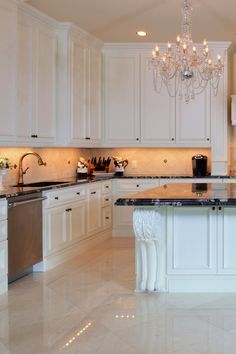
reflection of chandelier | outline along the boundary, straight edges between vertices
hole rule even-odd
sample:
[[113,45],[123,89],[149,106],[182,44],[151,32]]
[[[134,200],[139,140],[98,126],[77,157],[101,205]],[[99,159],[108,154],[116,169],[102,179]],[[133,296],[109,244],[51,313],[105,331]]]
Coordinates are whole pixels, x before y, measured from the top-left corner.
[[215,95],[217,95],[218,87],[220,78],[223,72],[223,66],[220,54],[217,57],[217,63],[212,63],[211,55],[206,40],[204,40],[203,45],[200,47],[194,44],[192,40],[192,9],[191,0],[183,0],[182,13],[182,19],[181,36],[178,36],[175,44],[168,43],[167,51],[161,53],[158,46],[153,50],[152,55],[151,64],[153,69],[154,83],[154,87],[157,92],[160,92],[163,83],[165,85],[170,96],[174,98],[177,94],[181,97],[183,96],[187,104],[192,98],[204,91],[209,81]]

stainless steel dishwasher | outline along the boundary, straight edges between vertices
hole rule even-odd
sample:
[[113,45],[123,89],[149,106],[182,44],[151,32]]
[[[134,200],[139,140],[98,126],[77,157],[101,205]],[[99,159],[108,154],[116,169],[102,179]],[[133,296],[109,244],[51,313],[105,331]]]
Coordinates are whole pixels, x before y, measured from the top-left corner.
[[33,271],[33,265],[41,261],[43,252],[42,251],[42,200],[47,198],[42,197],[42,192],[37,192],[8,198],[8,281],[9,283]]

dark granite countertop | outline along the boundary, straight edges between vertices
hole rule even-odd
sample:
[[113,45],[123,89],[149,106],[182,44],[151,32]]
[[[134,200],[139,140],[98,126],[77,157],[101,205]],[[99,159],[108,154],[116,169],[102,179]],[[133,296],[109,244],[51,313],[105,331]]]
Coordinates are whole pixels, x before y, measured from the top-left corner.
[[158,188],[152,189],[145,191],[125,196],[117,200],[115,204],[122,206],[162,206],[166,205],[177,206],[211,206],[217,205],[221,206],[228,205],[236,205],[236,184],[232,183],[219,183],[221,184],[213,183],[208,184],[206,183],[183,183],[179,184],[175,183],[173,184],[165,185]]
[[[65,178],[58,180],[58,184],[49,186],[39,187],[30,187],[22,186],[18,187],[10,186],[4,186],[0,188],[0,198],[15,196],[25,194],[35,193],[41,191],[49,190],[82,184],[89,183],[117,178],[126,179],[126,178],[133,179],[137,178],[140,179],[164,178],[168,179],[175,178],[187,178],[191,179],[194,178],[198,178],[188,175],[171,175],[167,176],[157,175],[144,175],[136,174],[129,175],[124,174],[123,176],[118,176],[109,174],[108,176],[101,176],[103,177],[96,176],[88,177],[83,179],[79,179],[75,177],[71,177]],[[220,178],[218,179],[236,177],[236,176],[207,176],[200,178]],[[63,182],[68,182],[66,183],[60,184]],[[55,181],[55,179],[52,180]]]

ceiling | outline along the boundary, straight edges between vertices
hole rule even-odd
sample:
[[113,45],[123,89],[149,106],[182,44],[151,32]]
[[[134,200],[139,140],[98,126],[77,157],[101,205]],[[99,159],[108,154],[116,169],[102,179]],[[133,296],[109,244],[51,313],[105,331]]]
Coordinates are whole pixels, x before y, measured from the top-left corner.
[[[105,42],[164,42],[169,41],[173,42],[180,31],[181,15],[181,8],[182,0],[74,0],[22,0],[52,17],[60,21],[68,22],[72,22]],[[193,41],[200,42],[205,38],[210,41],[233,41],[236,45],[236,0],[192,0],[194,10],[193,15]],[[141,29],[147,30],[148,34],[146,38],[141,38],[136,36],[136,30]]]

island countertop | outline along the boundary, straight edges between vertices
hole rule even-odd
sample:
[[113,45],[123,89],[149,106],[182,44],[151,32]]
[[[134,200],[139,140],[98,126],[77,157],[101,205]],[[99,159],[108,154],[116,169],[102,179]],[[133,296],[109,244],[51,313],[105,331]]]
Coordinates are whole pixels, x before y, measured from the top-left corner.
[[164,185],[160,187],[129,195],[122,197],[116,200],[115,205],[124,206],[162,206],[166,205],[179,206],[212,206],[217,205],[221,206],[230,205],[236,205],[236,183],[224,183],[220,184],[208,183],[176,183],[172,184]]

